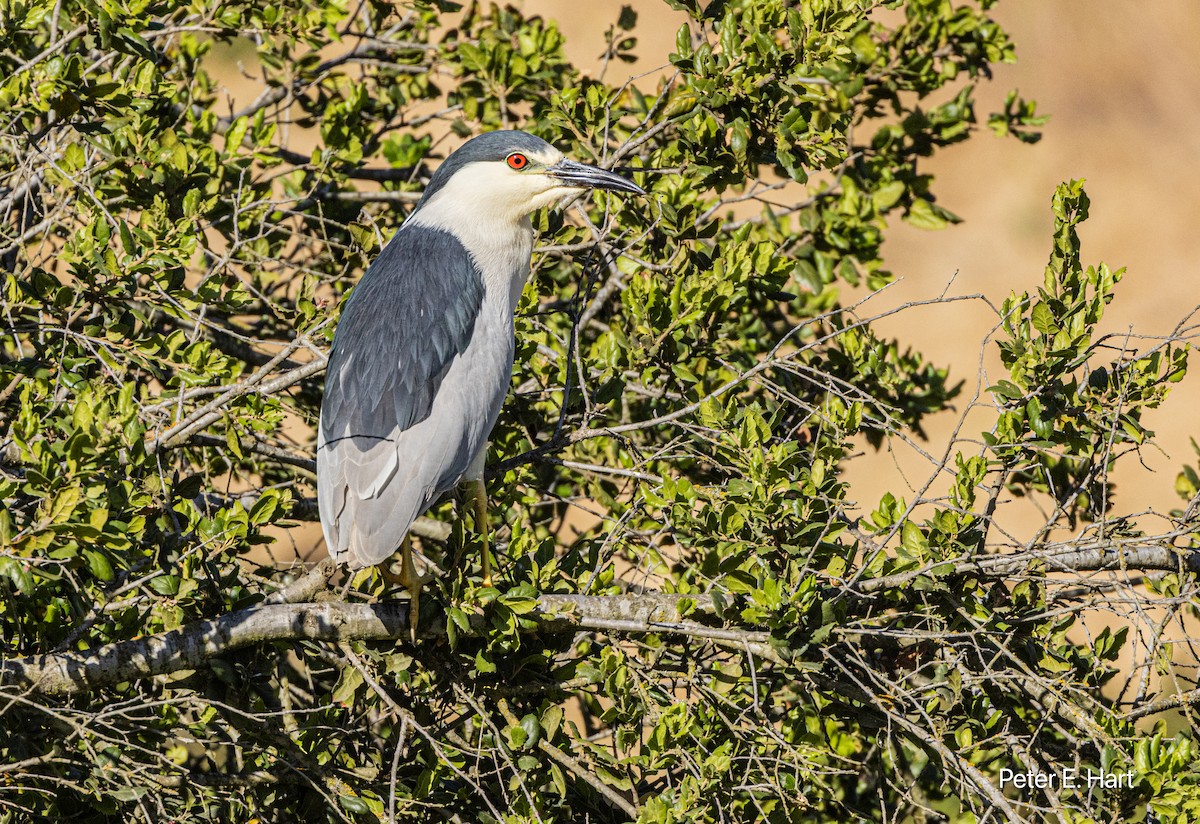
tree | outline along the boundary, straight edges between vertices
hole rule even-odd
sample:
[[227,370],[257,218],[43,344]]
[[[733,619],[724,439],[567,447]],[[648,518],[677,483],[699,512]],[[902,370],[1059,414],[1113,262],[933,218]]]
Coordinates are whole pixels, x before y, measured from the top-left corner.
[[[1116,343],[1095,333],[1123,272],[1083,263],[1076,230],[1089,204],[1078,181],[1054,193],[1055,235],[1043,285],[993,308],[1006,377],[968,400],[993,410],[989,432],[929,446],[931,479],[912,502],[891,494],[862,513],[841,474],[856,438],[920,440],[923,421],[967,396],[945,370],[873,331],[867,303],[843,301],[845,287],[886,285],[881,232],[895,218],[935,230],[957,219],[936,200],[921,159],[980,131],[972,93],[1014,50],[987,2],[672,2],[688,17],[659,81],[627,82],[615,69],[637,49],[638,13],[622,7],[609,31],[605,76],[588,78],[564,58],[556,24],[509,8],[434,4],[53,2],[8,3],[0,20],[0,254],[6,262],[0,347],[0,432],[1,820],[615,821],[1032,820],[1194,820],[1200,813],[1192,725],[1199,692],[1177,644],[1194,655],[1199,474],[1185,466],[1176,485],[1184,507],[1142,518],[1121,510],[1108,472],[1151,442],[1141,418],[1186,371],[1187,322],[1168,340]],[[502,562],[496,590],[482,590],[472,530],[449,500],[418,525],[420,549],[439,576],[422,604],[421,639],[409,644],[405,605],[375,572],[355,577],[344,598],[326,585],[331,571],[250,561],[249,551],[314,518],[312,442],[322,370],[340,299],[413,203],[436,160],[470,133],[521,125],[578,158],[625,169],[652,192],[642,201],[589,200],[538,218],[541,241],[517,321],[518,369],[489,454],[494,533]],[[260,88],[231,112],[214,77],[217,50],[235,53]],[[1037,499],[1047,516],[1036,534],[1010,535],[996,525],[996,506],[1018,495]],[[1043,119],[1014,95],[987,126],[1031,142]],[[1064,768],[1131,776],[1117,787],[1065,786]],[[1060,775],[1048,788],[1002,782],[1002,770]],[[595,525],[567,520],[583,508]]]

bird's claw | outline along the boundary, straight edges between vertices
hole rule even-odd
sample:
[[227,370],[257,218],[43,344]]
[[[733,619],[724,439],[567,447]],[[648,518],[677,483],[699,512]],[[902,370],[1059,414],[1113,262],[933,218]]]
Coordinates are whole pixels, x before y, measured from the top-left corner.
[[409,613],[408,618],[410,641],[416,643],[419,615],[420,594],[424,585],[435,577],[430,574],[422,576],[417,573],[413,562],[409,538],[406,537],[402,546],[399,573],[393,573],[387,564],[380,565],[379,569],[381,577],[390,584],[404,587],[409,595]]

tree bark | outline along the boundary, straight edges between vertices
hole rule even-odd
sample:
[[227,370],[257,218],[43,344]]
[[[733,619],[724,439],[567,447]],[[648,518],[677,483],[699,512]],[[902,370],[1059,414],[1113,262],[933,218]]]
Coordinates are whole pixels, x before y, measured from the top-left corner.
[[[98,689],[133,680],[201,667],[210,658],[242,648],[277,641],[405,640],[409,637],[407,600],[366,604],[327,601],[314,603],[265,603],[214,619],[197,622],[166,633],[106,645],[97,649],[31,656],[0,661],[0,688],[17,689],[46,694],[70,695]],[[767,634],[710,627],[702,623],[681,619],[677,610],[682,596],[650,594],[646,595],[595,596],[546,595],[539,598],[536,609],[528,615],[537,621],[537,631],[564,632],[585,629],[634,632],[665,632],[763,644]],[[303,594],[322,576],[311,573],[295,583],[293,593],[281,592],[282,599]],[[716,608],[710,596],[685,596],[695,602],[695,612],[710,613]],[[419,635],[426,639],[445,635],[444,625],[422,626]],[[486,623],[478,616],[479,631]]]
[[[409,637],[407,600],[360,604],[331,601],[304,604],[323,589],[334,567],[328,558],[295,581],[253,607],[156,635],[111,644],[95,649],[0,660],[0,688],[64,695],[81,693],[129,681],[202,666],[211,657],[242,648],[275,641],[405,640]],[[689,594],[645,593],[613,596],[543,595],[525,617],[534,619],[534,632],[566,632],[584,629],[621,633],[658,633],[702,638],[724,645],[735,645],[761,657],[776,657],[769,633],[743,628],[718,627],[687,617],[693,615],[712,619],[720,605],[720,594]],[[882,589],[899,586],[951,563],[954,574],[973,572],[1002,578],[1023,573],[1033,563],[1042,562],[1048,572],[1110,570],[1162,570],[1200,572],[1200,556],[1160,546],[1130,545],[1031,551],[1011,554],[952,559],[918,570],[850,583],[841,589],[844,593],[868,598]],[[444,625],[422,626],[419,637],[432,638],[446,634]],[[486,621],[477,614],[472,631],[486,632]]]

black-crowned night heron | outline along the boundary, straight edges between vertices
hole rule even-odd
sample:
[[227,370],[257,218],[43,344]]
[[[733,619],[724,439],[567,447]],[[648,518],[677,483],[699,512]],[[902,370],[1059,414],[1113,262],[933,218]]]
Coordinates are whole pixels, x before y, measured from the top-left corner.
[[420,583],[413,568],[407,533],[415,519],[458,482],[470,481],[475,501],[475,524],[483,539],[484,586],[490,586],[483,470],[487,441],[510,383],[514,354],[514,311],[530,271],[533,235],[529,214],[589,188],[643,194],[638,186],[611,172],[571,161],[547,142],[521,131],[496,131],[469,140],[436,170],[417,207],[362,277],[343,309],[330,356],[318,432],[317,465],[319,509],[328,549],[334,560],[355,569],[383,563],[398,550],[402,551],[401,581],[410,589],[414,624]]

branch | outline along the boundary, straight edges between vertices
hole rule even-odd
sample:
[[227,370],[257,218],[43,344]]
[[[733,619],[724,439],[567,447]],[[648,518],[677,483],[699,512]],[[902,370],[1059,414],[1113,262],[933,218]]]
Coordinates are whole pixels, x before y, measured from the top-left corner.
[[937,569],[948,564],[953,566],[952,575],[976,572],[995,577],[1007,577],[1025,572],[1032,563],[1045,562],[1047,572],[1074,572],[1128,570],[1144,571],[1189,572],[1200,575],[1200,552],[1178,549],[1168,546],[1135,544],[1127,545],[1112,543],[1084,548],[1072,545],[1007,554],[964,556],[931,563],[920,568],[888,576],[863,580],[854,585],[850,591],[867,594],[903,585],[919,577],[934,574]]
[[[70,695],[91,691],[127,681],[202,667],[210,658],[242,648],[277,641],[407,640],[408,636],[408,604],[405,600],[368,604],[337,602],[307,603],[265,603],[213,619],[196,622],[169,632],[106,645],[97,649],[25,657],[0,661],[0,686],[50,694]],[[712,632],[714,640],[727,640],[734,634],[750,643],[762,644],[767,634],[716,629],[697,622],[680,620],[677,603],[686,596],[695,602],[697,612],[712,612],[716,608],[712,597],[652,594],[615,596],[543,595],[531,616],[537,623],[534,631],[565,632],[580,629],[613,629],[637,632],[662,632],[701,636]],[[324,562],[274,597],[279,601],[311,597],[323,588],[333,562]],[[418,634],[425,639],[445,635],[444,625],[425,625]],[[486,622],[478,615],[475,631],[486,631]]]
[[[294,603],[314,597],[324,586],[335,565],[329,558],[260,605],[161,634],[115,643],[96,649],[0,660],[0,686],[51,694],[76,694],[131,680],[199,667],[211,657],[242,648],[274,641],[404,640],[408,638],[408,601],[356,604],[342,602]],[[713,626],[686,618],[680,607],[688,603],[687,615],[715,616],[722,596],[714,594],[647,593],[615,596],[542,595],[528,617],[534,622],[531,632],[568,632],[582,629],[614,633],[654,633],[696,637],[722,645],[733,645],[764,658],[778,659],[767,632]],[[1200,571],[1200,558],[1194,553],[1185,556],[1165,546],[1111,546],[1053,552],[1032,552],[945,561],[924,569],[863,581],[841,591],[862,597],[881,589],[898,586],[947,563],[954,564],[953,574],[977,571],[1002,577],[1023,572],[1032,562],[1045,561],[1050,571],[1155,569]],[[445,635],[443,624],[422,626],[419,635],[426,639]],[[472,632],[485,633],[488,625],[482,616],[474,616]]]
[[1151,715],[1156,715],[1165,711],[1182,707],[1200,704],[1200,689],[1194,689],[1187,692],[1174,694],[1160,698],[1137,707],[1129,711],[1125,716],[1125,720],[1132,721]]
[[172,448],[185,442],[193,435],[220,419],[224,414],[224,407],[238,397],[252,393],[267,395],[276,393],[324,370],[326,366],[325,360],[315,360],[303,366],[281,374],[269,381],[261,380],[269,371],[267,367],[262,368],[244,382],[237,384],[209,403],[193,411],[184,419],[153,440],[146,443],[147,454],[153,454],[163,448]]

